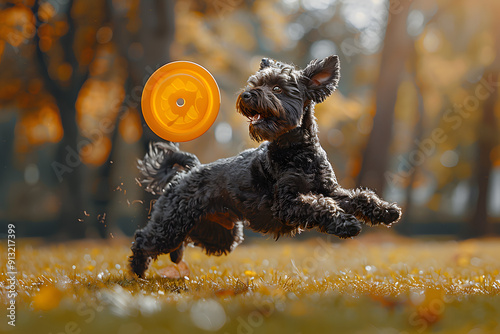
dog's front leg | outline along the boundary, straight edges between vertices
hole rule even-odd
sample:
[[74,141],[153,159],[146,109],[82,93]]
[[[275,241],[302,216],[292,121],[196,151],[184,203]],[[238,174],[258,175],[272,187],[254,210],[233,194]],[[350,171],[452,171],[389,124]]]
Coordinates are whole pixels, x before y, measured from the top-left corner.
[[302,228],[310,228],[317,227],[322,232],[339,236],[341,238],[351,237],[357,235],[361,230],[361,224],[353,215],[345,213],[338,205],[334,199],[318,194],[309,193],[305,194],[298,192],[294,184],[286,183],[287,184],[280,184],[275,194],[275,200],[272,209],[275,217],[285,224]]
[[366,189],[358,189],[352,190],[344,189],[339,186],[331,195],[345,212],[353,215],[361,221],[367,224],[375,225],[380,224],[384,224],[389,226],[399,221],[402,213],[401,210],[396,203],[390,203],[383,200],[375,194],[372,190]]

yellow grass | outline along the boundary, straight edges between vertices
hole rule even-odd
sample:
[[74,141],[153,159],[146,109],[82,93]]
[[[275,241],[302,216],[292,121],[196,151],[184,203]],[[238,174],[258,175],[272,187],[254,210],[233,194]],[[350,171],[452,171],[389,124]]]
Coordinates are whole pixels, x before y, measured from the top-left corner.
[[[231,333],[436,333],[500,333],[500,242],[496,240],[479,240],[460,242],[429,242],[389,237],[382,234],[373,234],[353,240],[338,242],[325,237],[302,241],[286,239],[277,242],[257,241],[239,246],[230,256],[208,257],[197,248],[187,248],[185,259],[191,271],[189,275],[179,279],[171,279],[160,276],[170,264],[168,256],[163,256],[153,264],[144,280],[130,278],[127,272],[130,240],[106,242],[83,242],[44,246],[35,241],[18,241],[16,249],[17,282],[16,287],[16,327],[9,326],[7,317],[0,318],[0,332],[39,333],[200,333],[210,332]],[[4,264],[0,280],[2,305],[9,305],[7,273]],[[5,241],[1,249],[1,264],[6,263],[7,250]]]

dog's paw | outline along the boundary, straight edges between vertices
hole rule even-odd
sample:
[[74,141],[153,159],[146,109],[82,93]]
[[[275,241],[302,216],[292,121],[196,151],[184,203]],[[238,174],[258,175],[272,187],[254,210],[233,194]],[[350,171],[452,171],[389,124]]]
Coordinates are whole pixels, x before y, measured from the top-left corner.
[[326,228],[326,233],[336,235],[340,238],[348,238],[353,237],[359,234],[361,230],[361,224],[354,216],[346,214],[339,214],[337,218],[329,224]]
[[372,221],[374,224],[381,223],[390,226],[395,223],[397,223],[400,219],[402,214],[402,210],[395,203],[391,203],[384,207],[376,207],[373,211],[373,217]]

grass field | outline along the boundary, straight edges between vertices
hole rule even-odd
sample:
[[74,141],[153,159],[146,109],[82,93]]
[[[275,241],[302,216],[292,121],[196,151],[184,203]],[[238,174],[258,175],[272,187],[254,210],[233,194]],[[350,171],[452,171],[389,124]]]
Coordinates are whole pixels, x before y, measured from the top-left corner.
[[[352,240],[331,242],[325,238],[296,241],[287,238],[279,241],[252,241],[241,246],[228,256],[208,257],[197,248],[188,248],[185,259],[190,269],[172,267],[167,255],[162,257],[149,270],[146,279],[134,279],[126,272],[130,240],[114,240],[103,242],[81,242],[45,246],[35,240],[18,241],[16,249],[17,282],[16,286],[16,327],[8,325],[9,317],[0,318],[0,333],[111,333],[127,334],[150,333],[358,333],[500,333],[500,241],[495,239],[463,241],[421,241],[393,237],[382,234],[371,234]],[[7,249],[5,239],[1,249],[2,272],[0,277],[2,305],[10,305],[8,294],[11,287],[6,273]]]

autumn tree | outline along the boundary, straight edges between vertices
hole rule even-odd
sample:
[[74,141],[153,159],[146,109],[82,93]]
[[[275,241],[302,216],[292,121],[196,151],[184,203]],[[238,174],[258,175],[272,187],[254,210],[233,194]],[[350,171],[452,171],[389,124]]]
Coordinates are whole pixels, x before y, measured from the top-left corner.
[[[55,229],[61,238],[82,238],[90,230],[98,229],[101,236],[109,236],[105,221],[116,186],[111,184],[112,159],[119,137],[128,144],[139,140],[148,141],[153,137],[141,133],[147,126],[140,120],[140,97],[145,80],[159,66],[169,61],[169,47],[174,35],[173,1],[156,1],[153,12],[149,2],[103,1],[31,1],[9,3],[0,12],[6,25],[0,29],[1,45],[12,45],[19,59],[26,59],[27,65],[22,70],[16,66],[7,66],[2,75],[4,87],[9,87],[7,81],[17,77],[15,85],[10,85],[10,91],[0,97],[3,105],[18,105],[23,116],[17,136],[29,140],[20,142],[17,149],[27,154],[47,142],[56,143],[57,149],[50,164],[50,174],[58,192],[59,206],[59,215]],[[21,61],[10,58],[2,62],[3,67],[8,64],[21,65]],[[46,132],[47,137],[39,136]]]
[[373,127],[368,139],[364,153],[361,170],[358,177],[358,184],[375,189],[379,192],[383,191],[386,183],[385,176],[387,169],[389,157],[389,148],[392,140],[393,128],[393,117],[399,83],[405,70],[405,65],[410,55],[412,39],[407,34],[406,25],[409,9],[409,3],[396,0],[391,0],[388,13],[388,19],[383,48],[380,56],[381,60],[378,79],[375,85],[375,94],[376,104],[373,119]]
[[[494,149],[499,143],[499,130],[497,118],[495,115],[499,101],[499,95],[498,88],[500,80],[500,24],[498,20],[494,19],[490,16],[490,29],[491,33],[494,37],[492,42],[495,55],[495,59],[484,71],[483,78],[491,89],[490,93],[484,102],[482,113],[477,125],[477,150],[476,161],[474,165],[474,180],[477,184],[477,197],[474,211],[472,217],[468,220],[463,237],[475,237],[495,233],[488,212],[488,202],[490,193]],[[491,13],[497,13],[500,7],[496,2],[490,5],[492,8]]]

